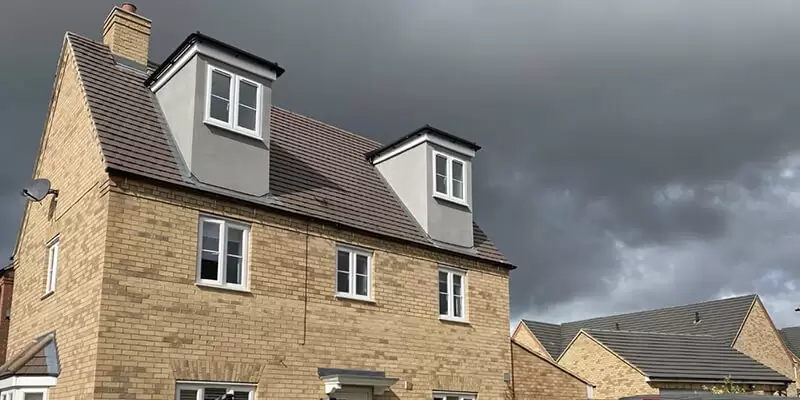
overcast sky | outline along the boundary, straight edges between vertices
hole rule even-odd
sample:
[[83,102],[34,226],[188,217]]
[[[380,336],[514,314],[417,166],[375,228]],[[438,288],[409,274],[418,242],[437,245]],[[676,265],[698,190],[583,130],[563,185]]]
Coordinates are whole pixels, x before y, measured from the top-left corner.
[[[670,0],[398,1],[185,1],[137,0],[140,13],[154,20],[150,58],[160,63],[188,33],[198,30],[280,63],[288,71],[275,83],[273,97],[277,105],[384,142],[428,123],[482,144],[474,166],[475,218],[518,268],[512,275],[512,322],[522,317],[558,322],[599,315],[693,302],[739,294],[760,293],[778,326],[800,325],[800,314],[795,314],[800,273],[800,2],[760,0],[674,1]],[[31,176],[64,32],[68,30],[100,40],[103,21],[115,2],[79,0],[59,1],[3,0],[0,4],[0,133],[0,255],[11,255],[23,207],[19,192]]]

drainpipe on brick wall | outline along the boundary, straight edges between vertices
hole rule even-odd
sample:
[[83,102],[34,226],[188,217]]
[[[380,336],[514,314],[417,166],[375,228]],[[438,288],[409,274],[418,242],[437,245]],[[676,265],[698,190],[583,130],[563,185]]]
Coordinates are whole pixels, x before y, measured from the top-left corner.
[[306,222],[305,243],[305,262],[304,293],[304,303],[303,326],[303,335],[301,345],[306,345],[307,329],[308,303],[309,273],[309,230],[310,222]]
[[2,276],[0,276],[0,364],[4,364],[6,359],[7,344],[10,325],[10,318],[11,306],[13,295],[13,269],[7,269],[2,272]]

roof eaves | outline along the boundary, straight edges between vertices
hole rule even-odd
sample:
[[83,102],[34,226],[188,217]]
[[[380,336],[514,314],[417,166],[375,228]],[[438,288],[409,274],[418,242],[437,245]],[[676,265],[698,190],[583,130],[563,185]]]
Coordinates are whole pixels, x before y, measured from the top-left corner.
[[385,152],[388,150],[398,147],[410,139],[428,133],[439,136],[447,140],[469,148],[470,150],[477,151],[482,148],[474,142],[464,139],[445,131],[427,124],[414,131],[386,145],[366,153],[365,158],[370,161],[380,154]]

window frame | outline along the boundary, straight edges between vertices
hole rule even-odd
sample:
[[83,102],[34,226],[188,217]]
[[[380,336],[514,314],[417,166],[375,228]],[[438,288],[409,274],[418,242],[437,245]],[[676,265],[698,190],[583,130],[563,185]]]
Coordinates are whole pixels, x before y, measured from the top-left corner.
[[[259,139],[262,139],[261,126],[263,107],[262,97],[263,85],[253,80],[231,72],[225,69],[208,64],[206,82],[206,88],[204,97],[205,101],[205,113],[204,122],[208,124],[229,130],[244,135]],[[211,114],[212,79],[215,72],[225,75],[230,77],[229,90],[228,121],[223,121],[212,117]],[[255,129],[253,130],[239,126],[239,96],[241,81],[256,87]]]
[[[241,222],[209,215],[200,215],[198,222],[196,279],[196,285],[241,291],[249,291],[249,262],[250,240],[250,225]],[[217,276],[217,280],[203,279],[201,274],[202,270],[203,241],[204,225],[205,221],[218,225],[220,230],[219,235],[217,262],[218,262]],[[227,237],[229,226],[243,231],[242,240],[242,258],[241,284],[236,284],[227,282],[226,277],[227,273],[228,245]]]
[[26,394],[42,394],[42,400],[48,400],[48,388],[44,387],[21,387],[23,388],[7,389],[0,391],[0,400],[24,400]]
[[458,400],[477,400],[477,393],[452,392],[434,391],[431,398],[434,400],[440,399],[445,400],[449,397],[457,397]]
[[176,381],[175,398],[176,400],[180,400],[180,390],[197,390],[196,400],[203,400],[205,388],[217,388],[224,387],[227,393],[234,391],[249,391],[248,400],[255,400],[255,393],[257,386],[256,384],[221,382],[189,381]]
[[[460,158],[433,149],[433,196],[452,202],[467,206],[468,205],[467,198],[467,162]],[[438,175],[437,166],[437,157],[441,156],[446,159],[446,193],[439,192],[437,186],[437,179]],[[461,164],[462,168],[462,197],[460,198],[453,195],[453,183],[454,179],[453,170],[453,163],[457,163],[456,162]]]
[[[336,297],[369,302],[374,302],[373,297],[373,289],[372,289],[374,273],[373,268],[373,251],[346,245],[337,245],[335,250],[334,271],[334,292]],[[367,256],[367,295],[360,295],[356,293],[356,258],[358,255]],[[343,292],[339,291],[338,282],[339,269],[338,262],[338,255],[340,251],[349,252],[348,271],[349,279],[348,292]]]
[[57,236],[47,242],[46,246],[47,250],[47,268],[46,277],[45,296],[55,292],[57,278],[59,258],[59,248],[60,236]]
[[[437,310],[440,320],[460,322],[467,322],[467,271],[459,268],[444,266],[439,266],[436,276]],[[447,314],[441,314],[441,303],[439,287],[439,273],[446,272],[448,277],[447,281],[448,297],[447,295],[448,303]],[[461,302],[461,317],[454,315],[455,294],[453,288],[453,275],[457,275],[461,277],[461,290],[460,294]]]

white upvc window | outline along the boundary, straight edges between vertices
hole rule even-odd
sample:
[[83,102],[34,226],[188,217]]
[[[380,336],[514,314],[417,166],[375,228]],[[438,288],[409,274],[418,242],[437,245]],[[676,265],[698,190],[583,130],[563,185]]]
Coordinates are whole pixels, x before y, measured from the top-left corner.
[[48,400],[48,392],[47,388],[19,388],[17,389],[5,390],[0,393],[0,400]]
[[476,394],[472,393],[467,393],[445,392],[433,392],[433,400],[476,400]]
[[261,125],[262,103],[261,99],[262,85],[254,81],[216,67],[209,65],[206,95],[206,111],[205,122],[249,136],[261,138]]
[[466,163],[462,160],[440,152],[434,152],[434,196],[441,197],[459,203],[466,203]]
[[465,295],[466,275],[465,271],[453,268],[440,267],[438,273],[439,311],[440,319],[460,321],[465,321]]
[[45,294],[49,294],[55,291],[58,266],[59,244],[59,237],[54,237],[47,245],[48,262],[46,280],[46,289]]
[[368,251],[345,246],[338,246],[336,250],[336,296],[370,301],[372,297],[371,283],[372,277],[372,253]]
[[207,216],[201,216],[199,226],[197,280],[198,284],[237,290],[246,290],[248,273],[249,226],[241,223],[219,218]]
[[255,400],[255,385],[249,384],[214,382],[198,382],[186,381],[177,383],[176,388],[176,400],[213,400],[225,398],[224,396],[228,395],[230,399],[237,400]]

